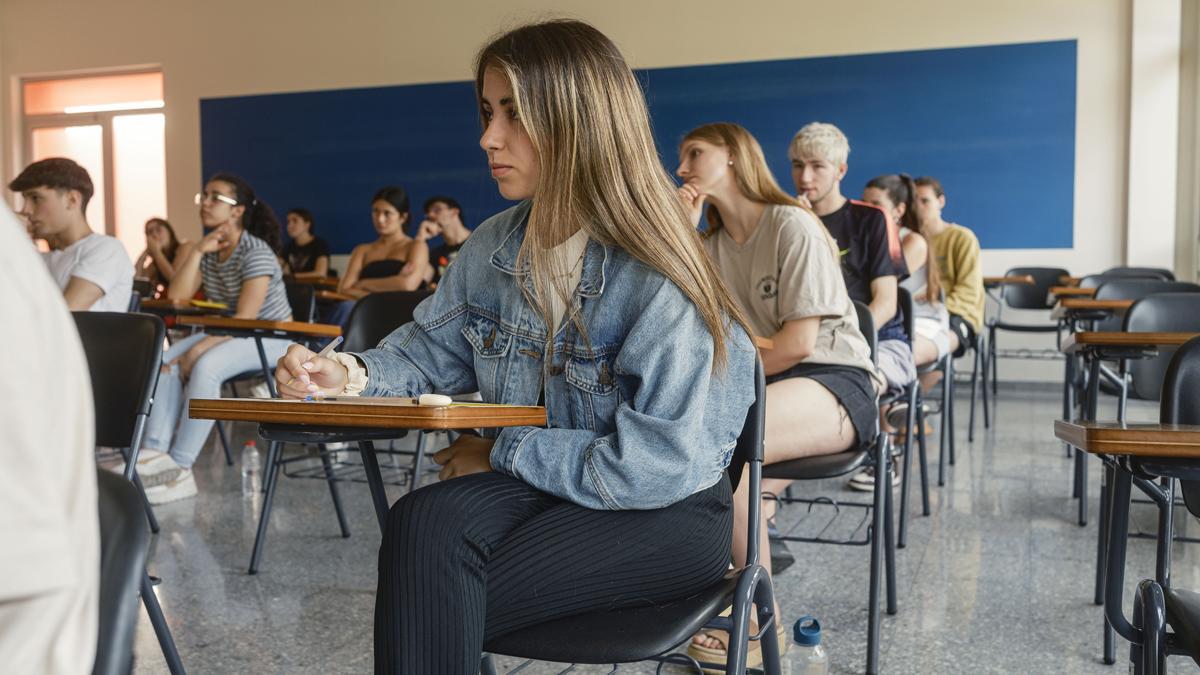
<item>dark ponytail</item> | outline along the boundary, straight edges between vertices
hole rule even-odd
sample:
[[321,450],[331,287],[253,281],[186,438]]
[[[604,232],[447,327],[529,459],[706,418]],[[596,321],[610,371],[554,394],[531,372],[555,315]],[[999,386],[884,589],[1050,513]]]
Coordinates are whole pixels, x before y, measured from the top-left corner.
[[241,223],[244,230],[263,240],[278,254],[281,248],[281,226],[270,206],[264,201],[258,198],[253,189],[244,179],[235,174],[222,172],[209,177],[209,182],[219,181],[227,183],[234,187],[238,204],[245,207]]
[[906,208],[900,224],[913,232],[925,237],[928,243],[926,268],[927,272],[927,299],[932,302],[937,302],[941,290],[940,275],[929,237],[921,230],[915,207],[917,182],[906,173],[877,176],[869,181],[865,187],[884,190],[893,204],[904,204]]

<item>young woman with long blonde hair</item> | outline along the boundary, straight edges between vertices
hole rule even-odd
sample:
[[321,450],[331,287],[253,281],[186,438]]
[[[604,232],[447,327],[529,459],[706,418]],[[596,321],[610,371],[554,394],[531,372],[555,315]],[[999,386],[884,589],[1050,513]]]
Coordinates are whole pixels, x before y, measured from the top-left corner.
[[[696,128],[683,138],[677,175],[685,181],[677,193],[697,225],[707,205],[705,246],[757,335],[773,339],[774,347],[761,353],[767,378],[765,448],[765,464],[849,450],[860,438],[873,438],[877,420],[877,392],[884,384],[872,365],[868,346],[858,328],[857,317],[843,279],[832,239],[815,214],[780,188],[770,172],[758,141],[744,128],[733,123],[715,123]],[[749,486],[744,481],[734,494],[734,566],[744,565]],[[721,662],[726,654],[728,635],[725,631],[709,631],[694,638],[688,652],[706,662]],[[763,492],[781,493],[789,481],[763,480]],[[769,550],[765,522],[760,528],[760,550]],[[764,556],[762,563],[770,570],[769,556]]]
[[547,406],[548,428],[520,427],[463,436],[436,455],[442,481],[413,491],[391,507],[380,552],[375,651],[377,673],[477,672],[484,640],[520,628],[593,610],[669,601],[690,595],[722,578],[730,559],[731,487],[724,473],[753,397],[755,351],[737,305],[721,283],[657,156],[643,94],[616,46],[593,27],[576,21],[555,21],[520,27],[493,40],[478,55],[475,81],[483,132],[480,142],[502,196],[522,203],[487,220],[473,233],[431,297],[377,349],[325,359],[293,345],[275,373],[282,395],[351,394],[398,396],[479,391],[486,402]]

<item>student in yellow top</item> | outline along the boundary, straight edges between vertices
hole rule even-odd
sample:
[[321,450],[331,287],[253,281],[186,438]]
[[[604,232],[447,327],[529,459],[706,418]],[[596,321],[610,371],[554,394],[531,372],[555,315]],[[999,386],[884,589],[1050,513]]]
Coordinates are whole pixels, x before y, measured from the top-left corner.
[[929,239],[937,264],[945,294],[945,305],[950,315],[951,341],[950,349],[955,356],[960,356],[975,340],[977,333],[983,326],[985,300],[978,239],[972,231],[960,225],[944,221],[941,215],[946,203],[944,190],[937,179],[928,176],[916,178],[916,208],[921,230]]

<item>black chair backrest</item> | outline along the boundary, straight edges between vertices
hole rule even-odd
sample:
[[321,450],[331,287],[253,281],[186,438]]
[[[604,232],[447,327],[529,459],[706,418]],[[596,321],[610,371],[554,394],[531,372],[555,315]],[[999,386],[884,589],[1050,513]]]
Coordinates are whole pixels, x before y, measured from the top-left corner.
[[748,410],[741,433],[738,438],[736,448],[727,470],[732,486],[736,491],[744,468],[748,462],[763,459],[763,442],[765,430],[765,379],[761,359],[755,359],[755,399]]
[[131,672],[133,641],[140,613],[138,606],[139,588],[145,568],[149,538],[148,524],[140,497],[134,485],[119,475],[105,470],[97,470],[97,480],[101,552],[100,561],[99,616],[98,644],[92,675],[123,675]]
[[96,445],[117,448],[130,447],[138,415],[149,414],[151,398],[158,379],[166,327],[158,316],[146,314],[98,312],[74,312],[73,316],[88,363],[95,409]]
[[1175,281],[1175,274],[1170,270],[1162,268],[1150,267],[1134,267],[1118,266],[1101,273],[1106,276],[1119,277],[1148,278],[1155,278],[1167,281]]
[[155,291],[155,283],[150,279],[143,277],[134,277],[132,284],[132,291],[137,293],[143,298],[147,298],[152,297]]
[[[1149,295],[1138,300],[1124,316],[1123,330],[1131,332],[1200,332],[1200,293],[1163,293]],[[1158,400],[1162,392],[1163,380],[1176,348],[1160,347],[1158,356],[1147,359],[1131,359],[1128,363],[1133,382],[1129,393],[1131,397],[1146,400]]]
[[288,301],[291,308],[294,322],[314,322],[316,315],[315,289],[311,284],[291,283],[286,283],[285,288]]
[[877,363],[877,356],[876,349],[878,340],[877,331],[874,320],[869,307],[865,304],[855,300],[853,301],[857,315],[860,331],[866,340],[870,349],[871,359],[873,363]]
[[902,323],[910,344],[915,338],[914,302],[910,291],[902,287],[898,287],[897,296],[897,305],[902,315]]
[[[1098,286],[1094,297],[1099,300],[1138,300],[1153,294],[1176,293],[1193,293],[1200,292],[1200,285],[1188,282],[1179,282],[1145,278],[1115,278],[1109,277]],[[1118,313],[1108,318],[1097,322],[1095,330],[1114,332],[1124,330],[1124,318]]]
[[1054,286],[1062,285],[1059,278],[1070,275],[1066,269],[1042,267],[1016,267],[1008,270],[1005,276],[1019,276],[1028,275],[1033,277],[1035,284],[1005,284],[1002,288],[1002,300],[1007,306],[1017,309],[1042,310],[1051,309],[1054,303],[1053,299],[1049,298],[1049,289]]
[[361,352],[375,347],[385,337],[412,319],[413,313],[419,303],[431,295],[432,291],[394,291],[373,293],[357,301],[349,317],[344,331],[345,341],[341,350],[348,352]]
[[[1176,351],[1167,368],[1163,382],[1160,407],[1160,422],[1164,424],[1175,424],[1196,425],[1200,424],[1200,355],[1200,337],[1187,342]],[[1193,516],[1200,517],[1200,481],[1180,480],[1181,491],[1188,509]]]

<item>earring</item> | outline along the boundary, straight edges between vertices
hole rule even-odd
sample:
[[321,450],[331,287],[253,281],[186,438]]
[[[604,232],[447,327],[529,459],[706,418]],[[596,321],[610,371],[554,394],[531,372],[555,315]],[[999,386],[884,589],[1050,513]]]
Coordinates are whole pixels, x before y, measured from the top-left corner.
[[734,164],[732,160],[729,160],[728,163],[729,166],[733,166],[733,164]]

